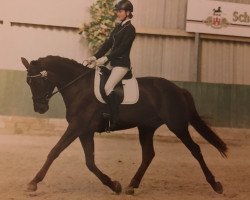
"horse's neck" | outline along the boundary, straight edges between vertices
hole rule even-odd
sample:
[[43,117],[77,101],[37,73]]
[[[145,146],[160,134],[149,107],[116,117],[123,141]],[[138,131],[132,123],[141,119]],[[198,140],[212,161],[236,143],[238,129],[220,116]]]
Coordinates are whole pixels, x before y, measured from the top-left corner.
[[[64,66],[58,66],[54,68],[53,69],[53,73],[57,74],[57,79],[58,85],[55,86],[60,90],[66,86],[66,88],[61,91],[61,94],[67,108],[75,102],[78,94],[83,92],[84,93],[87,89],[93,82],[92,80],[94,76],[94,71],[89,73],[87,72],[91,69],[84,67],[82,69],[78,67],[72,66],[62,65]],[[70,85],[71,86],[67,86],[69,83],[73,81],[83,74],[87,74],[85,76]]]
[[71,65],[64,65],[66,64],[58,66],[54,66],[47,70],[51,70],[55,75],[56,73],[57,79],[57,83],[58,83],[57,87],[63,87],[71,81],[76,78],[85,71],[87,70],[83,68],[81,69],[77,67],[75,67]]

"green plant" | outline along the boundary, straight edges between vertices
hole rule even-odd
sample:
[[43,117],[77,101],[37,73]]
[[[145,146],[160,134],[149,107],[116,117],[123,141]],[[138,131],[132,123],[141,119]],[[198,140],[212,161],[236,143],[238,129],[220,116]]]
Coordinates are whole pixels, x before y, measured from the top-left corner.
[[81,34],[87,39],[89,48],[92,52],[93,53],[97,51],[107,38],[110,34],[110,33],[115,26],[116,15],[114,11],[114,4],[117,0],[97,0],[97,2],[93,4],[90,8],[90,13],[92,21],[88,24],[84,23],[79,32]]

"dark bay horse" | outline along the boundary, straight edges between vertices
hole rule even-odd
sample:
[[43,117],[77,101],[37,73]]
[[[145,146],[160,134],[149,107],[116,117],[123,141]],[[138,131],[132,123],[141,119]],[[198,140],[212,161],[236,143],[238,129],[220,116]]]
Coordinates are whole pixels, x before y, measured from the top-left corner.
[[[34,191],[37,190],[37,184],[43,180],[49,168],[53,162],[60,154],[65,149],[76,139],[79,138],[85,154],[85,159],[88,169],[96,175],[102,183],[118,194],[122,191],[121,185],[118,181],[114,181],[96,166],[94,156],[94,132],[104,132],[105,126],[102,114],[106,106],[98,101],[94,94],[94,78],[95,70],[86,67],[72,60],[56,56],[49,56],[29,62],[23,57],[22,61],[27,70],[27,82],[30,86],[33,97],[34,108],[35,112],[44,113],[49,109],[49,100],[54,90],[57,86],[62,96],[66,107],[66,117],[68,124],[67,129],[59,141],[49,153],[46,161],[40,170],[28,185],[28,190]],[[118,130],[122,130],[137,127],[139,131],[139,138],[142,150],[142,161],[140,166],[126,189],[126,194],[134,194],[134,188],[138,188],[145,173],[155,155],[153,143],[153,137],[154,133],[158,127],[164,124],[177,136],[190,151],[199,163],[208,183],[209,183],[215,192],[222,193],[223,189],[221,183],[216,181],[214,176],[208,168],[204,160],[199,147],[192,139],[189,133],[188,127],[190,123],[197,131],[204,138],[220,152],[223,157],[226,157],[227,147],[225,143],[212,131],[200,117],[196,110],[193,98],[187,90],[180,88],[166,79],[153,77],[145,77],[143,78],[138,78],[139,90],[140,94],[139,101],[133,105],[121,105],[120,108]]]

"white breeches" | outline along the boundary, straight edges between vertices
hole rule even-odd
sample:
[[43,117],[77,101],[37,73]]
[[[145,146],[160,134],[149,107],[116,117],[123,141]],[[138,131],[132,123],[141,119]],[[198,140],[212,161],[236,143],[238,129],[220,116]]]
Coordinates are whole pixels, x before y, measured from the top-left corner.
[[104,89],[107,96],[112,92],[115,86],[119,83],[129,70],[128,68],[124,67],[113,67],[112,72],[111,70],[111,74],[105,85]]

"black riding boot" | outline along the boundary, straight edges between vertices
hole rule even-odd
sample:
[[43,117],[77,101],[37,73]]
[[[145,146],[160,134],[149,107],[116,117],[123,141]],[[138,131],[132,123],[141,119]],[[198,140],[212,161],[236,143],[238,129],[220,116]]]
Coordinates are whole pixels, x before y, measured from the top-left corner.
[[115,130],[118,120],[119,104],[117,95],[116,95],[113,90],[107,97],[107,104],[109,109],[109,113],[104,113],[104,117],[108,118],[110,122],[109,126],[106,131],[108,132],[111,131]]

